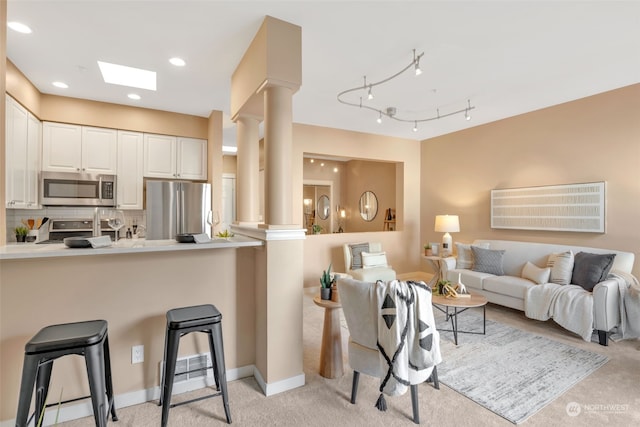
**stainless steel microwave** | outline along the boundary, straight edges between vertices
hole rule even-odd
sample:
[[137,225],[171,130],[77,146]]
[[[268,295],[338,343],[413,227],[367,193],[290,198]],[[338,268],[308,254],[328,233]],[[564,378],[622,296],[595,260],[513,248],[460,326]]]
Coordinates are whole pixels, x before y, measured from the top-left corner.
[[45,206],[93,206],[116,207],[116,175],[81,173],[57,172],[46,172],[41,172],[41,192],[40,203]]

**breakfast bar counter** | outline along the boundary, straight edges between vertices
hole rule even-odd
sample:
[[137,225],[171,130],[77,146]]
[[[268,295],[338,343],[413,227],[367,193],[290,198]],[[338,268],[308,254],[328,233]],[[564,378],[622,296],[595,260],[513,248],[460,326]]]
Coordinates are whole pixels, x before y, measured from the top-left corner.
[[215,238],[205,243],[179,243],[173,240],[121,239],[108,247],[96,248],[68,248],[63,243],[53,244],[15,243],[0,247],[0,260],[52,257],[81,256],[116,254],[127,254],[151,252],[182,251],[235,248],[263,246],[264,241],[245,236],[237,235],[230,238]]
[[[48,325],[99,319],[108,321],[114,387],[120,407],[143,402],[157,397],[159,393],[159,366],[163,358],[163,346],[167,311],[173,308],[213,303],[221,312],[228,381],[252,375],[256,366],[257,324],[256,294],[263,288],[255,267],[263,264],[268,245],[262,240],[237,234],[230,239],[215,239],[207,243],[178,243],[172,240],[123,239],[108,247],[71,249],[62,244],[9,244],[0,248],[0,384],[0,422],[15,418],[25,344],[38,330]],[[89,394],[81,358],[56,362],[51,385],[52,395],[58,396],[63,388],[63,400]],[[206,338],[193,334],[181,342],[180,357],[199,355],[208,349]],[[144,346],[144,363],[131,364],[132,346]],[[84,406],[78,403],[62,410],[61,417],[67,418]],[[190,387],[202,387],[196,377]]]

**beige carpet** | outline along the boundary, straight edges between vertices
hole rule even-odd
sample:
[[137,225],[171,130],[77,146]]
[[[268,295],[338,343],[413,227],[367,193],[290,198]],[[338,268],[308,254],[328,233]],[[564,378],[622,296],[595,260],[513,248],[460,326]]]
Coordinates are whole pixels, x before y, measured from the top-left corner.
[[[267,398],[261,392],[254,378],[240,380],[229,383],[230,403],[234,426],[381,426],[412,425],[410,394],[387,399],[388,412],[379,412],[373,405],[378,395],[376,379],[361,374],[357,405],[350,405],[349,400],[351,388],[352,372],[348,365],[346,349],[347,330],[343,328],[345,374],[341,379],[329,380],[318,375],[319,351],[321,339],[323,310],[313,304],[312,297],[316,289],[307,289],[304,300],[304,366],[306,386]],[[585,342],[551,322],[539,322],[528,319],[521,312],[489,304],[487,311],[487,318],[577,347],[608,355],[610,361],[522,424],[522,426],[640,426],[640,341],[613,342],[607,347]],[[419,387],[421,425],[453,426],[510,426],[514,425],[441,384],[441,390],[436,390],[430,385],[424,384]],[[226,424],[220,398],[214,398],[174,408],[170,411],[169,426],[201,426]],[[118,409],[119,421],[112,426],[159,426],[161,411],[154,401],[139,405]],[[61,424],[66,427],[94,426],[92,417]],[[202,395],[203,390],[173,397],[175,401]],[[569,416],[567,406],[579,410],[577,415]],[[464,335],[459,343],[464,346]],[[495,361],[502,364],[509,361]]]

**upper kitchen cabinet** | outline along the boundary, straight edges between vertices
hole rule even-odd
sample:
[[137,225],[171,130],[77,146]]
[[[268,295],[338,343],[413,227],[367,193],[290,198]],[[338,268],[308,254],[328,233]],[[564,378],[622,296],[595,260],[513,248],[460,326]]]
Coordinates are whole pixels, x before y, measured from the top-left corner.
[[149,134],[144,134],[144,177],[193,180],[207,180],[207,141],[198,139]]
[[6,208],[32,209],[39,208],[38,201],[38,175],[40,168],[41,131],[41,122],[11,97],[6,96],[6,163],[5,167],[6,199]]
[[117,181],[117,207],[121,209],[143,209],[143,133],[118,130],[117,135],[118,140]]
[[43,126],[43,164],[42,169],[47,171],[92,173],[116,175],[117,155],[117,131],[112,129],[90,127],[59,123],[45,122]]

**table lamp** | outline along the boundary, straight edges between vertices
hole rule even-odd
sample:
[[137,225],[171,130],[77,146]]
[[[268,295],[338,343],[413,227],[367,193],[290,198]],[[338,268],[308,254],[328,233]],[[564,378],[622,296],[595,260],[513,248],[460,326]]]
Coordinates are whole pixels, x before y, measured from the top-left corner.
[[450,256],[452,253],[452,238],[450,232],[460,232],[459,219],[457,215],[437,215],[435,219],[435,232],[444,232],[442,240],[442,257]]

